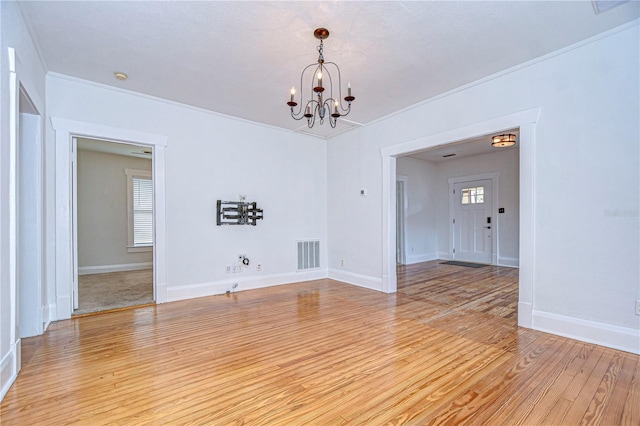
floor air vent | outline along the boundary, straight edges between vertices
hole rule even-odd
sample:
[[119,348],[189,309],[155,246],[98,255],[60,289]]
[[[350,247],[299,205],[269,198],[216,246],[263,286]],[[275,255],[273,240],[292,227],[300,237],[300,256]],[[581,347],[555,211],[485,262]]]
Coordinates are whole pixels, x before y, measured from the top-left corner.
[[320,259],[319,240],[312,240],[308,241],[297,241],[297,270],[299,271],[303,270],[316,269],[320,268]]

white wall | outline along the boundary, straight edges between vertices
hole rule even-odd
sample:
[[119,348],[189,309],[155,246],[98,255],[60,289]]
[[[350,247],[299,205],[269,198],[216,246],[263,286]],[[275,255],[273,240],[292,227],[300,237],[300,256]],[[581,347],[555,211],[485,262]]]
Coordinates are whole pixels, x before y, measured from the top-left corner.
[[127,177],[124,169],[146,170],[151,172],[152,166],[150,159],[111,154],[80,149],[78,153],[78,173],[77,190],[78,212],[78,265],[80,272],[89,273],[122,268],[126,265],[133,266],[152,263],[152,252],[132,252],[127,251],[128,239],[127,191]]
[[0,70],[0,200],[0,377],[1,395],[4,395],[13,381],[19,368],[20,343],[18,338],[15,305],[15,293],[12,289],[12,270],[15,266],[15,253],[10,244],[13,225],[10,218],[12,202],[12,182],[16,177],[10,165],[15,153],[11,151],[10,132],[11,127],[9,86],[10,74],[8,59],[8,48],[14,48],[17,56],[16,70],[18,83],[25,88],[38,111],[44,113],[45,86],[44,79],[45,71],[34,46],[21,14],[15,2],[4,1],[0,3],[0,29],[1,33]]
[[412,264],[438,258],[438,204],[439,200],[437,196],[438,185],[437,164],[407,157],[397,159],[397,174],[407,177],[405,188],[405,236],[406,264]]
[[[534,327],[639,352],[637,335],[640,328],[640,317],[634,315],[634,301],[640,298],[639,267],[638,183],[639,179],[639,36],[637,21],[588,41],[460,89],[359,129],[337,136],[328,143],[328,204],[344,206],[339,210],[329,210],[330,268],[338,267],[340,258],[344,258],[346,272],[369,282],[381,282],[382,268],[382,172],[379,149],[538,107],[541,111],[535,128],[534,189],[534,290],[533,299]],[[368,187],[370,196],[363,201],[354,190],[358,186]],[[344,211],[359,219],[355,225],[337,218]],[[618,337],[625,343],[615,342]]]
[[[326,147],[322,140],[222,116],[169,102],[91,84],[62,76],[48,75],[47,80],[48,112],[50,116],[169,136],[166,154],[167,285],[168,301],[222,292],[233,282],[239,283],[238,290],[326,276],[327,237],[326,232]],[[216,199],[236,201],[240,194],[247,194],[247,201],[256,201],[264,211],[264,219],[255,226],[216,226]],[[321,270],[310,273],[296,273],[296,239],[321,239]],[[236,258],[239,253],[247,254],[253,265],[242,273],[228,275],[224,268],[237,262]],[[53,131],[49,128],[48,143],[55,141]],[[262,263],[262,272],[256,272],[253,264]]]

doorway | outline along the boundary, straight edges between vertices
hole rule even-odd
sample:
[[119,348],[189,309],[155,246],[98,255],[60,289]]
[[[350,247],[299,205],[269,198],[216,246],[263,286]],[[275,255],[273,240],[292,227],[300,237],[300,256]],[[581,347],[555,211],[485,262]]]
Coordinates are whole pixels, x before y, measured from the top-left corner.
[[396,158],[441,146],[447,146],[460,141],[513,128],[519,129],[519,166],[520,170],[518,182],[520,198],[519,203],[519,279],[518,326],[533,328],[533,301],[535,274],[533,255],[535,251],[533,219],[535,204],[533,186],[535,179],[534,163],[535,129],[539,114],[540,108],[531,109],[460,127],[447,131],[386,147],[381,149],[383,183],[382,187],[383,215],[382,250],[383,261],[381,290],[387,293],[395,293],[397,289],[397,280],[395,254],[395,228],[396,217],[395,204]]
[[406,264],[406,255],[405,232],[405,206],[406,201],[405,184],[408,179],[404,176],[398,176],[396,182],[396,258],[396,262],[398,265],[402,265]]
[[76,152],[73,175],[73,229],[75,238],[74,261],[74,316],[97,312],[151,304],[154,302],[153,263],[153,212],[152,147],[88,138],[74,137],[72,143]]
[[43,169],[41,116],[24,88],[20,84],[18,102],[18,130],[16,171],[17,179],[17,210],[16,214],[17,230],[17,268],[16,272],[17,296],[18,338],[24,338],[42,334],[48,319],[44,317],[45,294],[43,290],[44,276],[43,261],[44,239],[43,216]]
[[493,255],[492,196],[492,183],[490,179],[476,181],[458,182],[454,184],[454,188],[450,195],[450,205],[453,205],[452,236],[453,243],[452,252],[452,258],[457,261],[474,262],[488,264],[492,264]]

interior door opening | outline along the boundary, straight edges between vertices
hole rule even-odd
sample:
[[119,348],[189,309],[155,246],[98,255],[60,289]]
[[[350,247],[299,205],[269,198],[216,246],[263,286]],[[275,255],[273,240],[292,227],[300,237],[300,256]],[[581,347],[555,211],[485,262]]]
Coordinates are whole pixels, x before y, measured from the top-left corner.
[[154,245],[154,183],[152,178],[153,162],[153,147],[88,138],[74,137],[72,143],[73,235],[74,246],[72,263],[74,268],[73,316],[150,304],[155,302],[153,253]]
[[43,318],[44,307],[46,303],[43,287],[44,279],[43,259],[44,247],[43,208],[43,170],[41,117],[24,88],[20,85],[18,101],[18,127],[16,161],[17,188],[16,195],[16,219],[17,225],[16,252],[17,319],[18,337],[23,338],[42,334],[49,318]]
[[405,200],[406,202],[405,188],[406,178],[399,177],[396,183],[396,261],[398,265],[402,265],[406,264],[406,255],[405,232]]

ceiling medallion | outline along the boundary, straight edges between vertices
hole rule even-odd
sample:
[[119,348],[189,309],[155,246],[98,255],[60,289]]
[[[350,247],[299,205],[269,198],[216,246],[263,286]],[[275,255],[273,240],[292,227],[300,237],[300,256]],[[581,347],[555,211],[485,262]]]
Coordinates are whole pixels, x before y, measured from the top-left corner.
[[501,134],[503,135],[493,136],[491,146],[499,148],[506,147],[510,147],[516,144],[516,134]]
[[[290,100],[287,104],[291,110],[291,116],[296,120],[307,119],[308,128],[313,128],[317,117],[322,126],[324,119],[328,116],[330,126],[335,129],[338,117],[349,115],[351,107],[351,102],[356,98],[352,96],[349,80],[347,87],[347,96],[343,98],[346,103],[346,108],[342,105],[341,79],[340,68],[333,62],[325,62],[323,55],[323,40],[329,37],[329,31],[324,28],[319,28],[314,31],[314,37],[321,41],[317,48],[319,55],[317,64],[313,63],[303,69],[300,80],[301,93],[299,97],[300,105],[296,112],[293,107],[297,107],[295,86],[292,87]],[[309,88],[310,99],[302,106],[302,88],[304,82],[310,83]],[[337,76],[337,81],[334,98],[334,89],[333,82]],[[313,68],[313,74],[309,75],[307,71]],[[307,78],[305,82],[305,73],[307,73]]]

